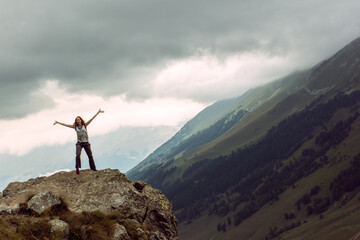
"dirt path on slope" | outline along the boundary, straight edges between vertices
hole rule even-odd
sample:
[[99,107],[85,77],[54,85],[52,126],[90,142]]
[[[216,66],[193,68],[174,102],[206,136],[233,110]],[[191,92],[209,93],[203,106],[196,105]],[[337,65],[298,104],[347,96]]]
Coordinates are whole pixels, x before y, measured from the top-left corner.
[[360,230],[359,232],[349,239],[350,240],[360,240]]

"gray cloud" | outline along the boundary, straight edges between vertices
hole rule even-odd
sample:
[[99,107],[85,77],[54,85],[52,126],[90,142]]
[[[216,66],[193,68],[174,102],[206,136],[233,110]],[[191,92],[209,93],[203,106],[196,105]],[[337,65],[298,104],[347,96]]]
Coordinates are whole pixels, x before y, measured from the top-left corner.
[[72,91],[88,91],[100,93],[104,95],[126,93],[131,97],[147,98],[152,94],[144,90],[151,80],[151,73],[162,66],[169,60],[179,59],[193,55],[199,49],[206,49],[220,57],[248,51],[260,51],[275,55],[296,54],[299,58],[299,68],[309,66],[329,56],[356,37],[360,29],[358,14],[360,10],[360,3],[356,0],[347,0],[339,2],[322,0],[288,1],[281,0],[269,1],[264,0],[246,1],[228,0],[224,1],[208,0],[192,1],[188,0],[178,1],[156,0],[142,1],[117,1],[113,0],[101,1],[89,0],[73,1],[18,1],[0,0],[0,44],[2,51],[0,58],[1,108],[6,107],[5,111],[1,111],[0,118],[19,117],[52,105],[40,97],[36,100],[30,93],[39,87],[43,80],[51,78],[59,79]]

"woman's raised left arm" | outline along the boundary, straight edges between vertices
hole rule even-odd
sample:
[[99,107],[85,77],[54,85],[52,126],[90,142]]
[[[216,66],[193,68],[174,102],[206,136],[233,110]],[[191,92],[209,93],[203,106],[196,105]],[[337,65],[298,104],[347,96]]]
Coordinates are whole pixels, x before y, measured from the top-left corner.
[[87,126],[88,126],[96,116],[100,113],[104,113],[104,111],[100,109],[99,110],[90,120],[89,120],[84,124]]

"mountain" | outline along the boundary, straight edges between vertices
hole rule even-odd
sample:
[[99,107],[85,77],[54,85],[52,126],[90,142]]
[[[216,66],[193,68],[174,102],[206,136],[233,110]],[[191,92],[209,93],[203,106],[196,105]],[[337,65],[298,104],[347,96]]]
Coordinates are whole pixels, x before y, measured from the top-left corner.
[[172,205],[160,191],[141,181],[132,182],[123,174],[116,170],[107,169],[96,171],[84,170],[78,175],[74,172],[59,172],[48,177],[41,177],[23,182],[14,182],[9,184],[0,197],[0,239],[6,239],[126,239],[178,239],[177,232],[177,221],[173,214]]
[[[192,146],[178,151],[164,151],[160,161],[149,162],[131,171],[130,178],[144,180],[155,187],[161,189],[174,205],[175,213],[180,222],[179,229],[180,238],[187,239],[349,239],[358,233],[360,188],[360,113],[360,37],[343,48],[333,56],[310,69],[302,71],[250,91],[235,100],[231,111],[215,123],[224,124],[237,112],[244,111],[244,115],[223,132],[215,137],[199,144],[198,140],[191,142]],[[183,139],[173,148],[176,149],[187,141]],[[211,132],[212,125],[199,132]]]
[[[202,135],[207,135],[203,131],[208,131],[209,135],[216,131],[215,136],[207,136],[204,138],[207,142],[212,140],[232,126],[236,120],[240,118],[247,112],[241,110],[241,113],[234,113],[239,105],[242,99],[234,98],[219,101],[206,108],[198,114],[190,121],[185,124],[175,135],[152,153],[143,161],[128,172],[126,173],[131,178],[139,178],[139,172],[140,172],[153,164],[160,164],[165,161],[171,156],[174,156],[182,152],[193,150],[181,145],[188,141],[188,145],[193,145],[190,143],[196,141],[193,136],[201,132]],[[215,123],[226,121],[232,112],[237,118],[229,122],[227,127],[220,129],[211,128]],[[189,138],[193,137],[193,139]]]
[[145,179],[147,173],[147,169],[152,169],[160,164],[169,162],[169,160],[176,159],[196,148],[212,141],[216,139],[236,124],[243,117],[248,113],[252,111],[265,102],[277,95],[284,97],[299,89],[302,83],[303,76],[308,72],[305,71],[296,73],[267,85],[249,90],[241,96],[236,98],[221,100],[207,107],[188,122],[169,140],[162,145],[147,157],[143,161],[126,173],[132,179]]

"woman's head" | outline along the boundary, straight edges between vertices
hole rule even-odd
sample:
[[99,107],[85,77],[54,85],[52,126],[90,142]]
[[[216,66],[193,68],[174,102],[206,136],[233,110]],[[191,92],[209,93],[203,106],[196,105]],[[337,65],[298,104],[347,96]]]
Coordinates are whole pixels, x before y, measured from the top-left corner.
[[85,121],[79,116],[78,115],[75,119],[74,126],[82,127],[80,126],[84,125],[86,127]]

